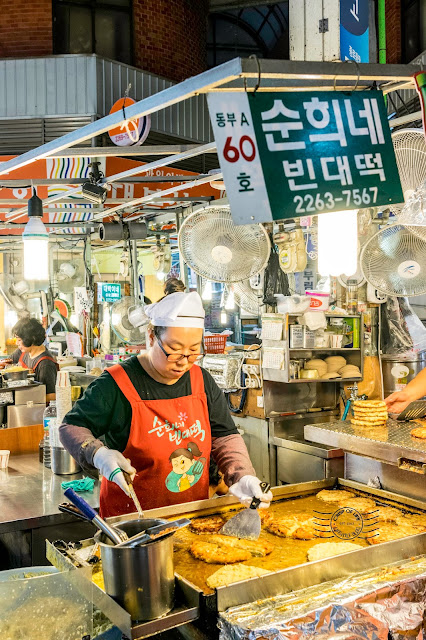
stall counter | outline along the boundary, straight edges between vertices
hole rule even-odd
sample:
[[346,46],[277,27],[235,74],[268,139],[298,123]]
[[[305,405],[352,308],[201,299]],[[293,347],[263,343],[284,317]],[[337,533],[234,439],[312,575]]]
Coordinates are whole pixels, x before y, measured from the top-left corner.
[[[55,475],[39,461],[37,453],[19,455],[11,454],[7,470],[0,470],[0,570],[21,567],[48,564],[45,554],[45,539],[54,540],[62,539],[67,542],[80,540],[92,536],[94,531],[93,525],[78,520],[72,516],[60,512],[57,507],[64,500],[61,482],[82,478],[82,474],[63,476]],[[99,482],[95,482],[94,493],[85,493],[84,497],[94,509],[99,507]]]

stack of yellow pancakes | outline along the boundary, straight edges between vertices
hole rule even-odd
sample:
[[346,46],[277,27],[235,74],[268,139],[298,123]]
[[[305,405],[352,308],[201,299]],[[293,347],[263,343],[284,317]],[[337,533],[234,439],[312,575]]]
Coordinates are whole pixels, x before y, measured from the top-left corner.
[[364,400],[366,401],[356,400],[353,406],[354,416],[351,420],[352,425],[356,427],[381,427],[385,426],[388,418],[387,408],[385,402],[380,400]]

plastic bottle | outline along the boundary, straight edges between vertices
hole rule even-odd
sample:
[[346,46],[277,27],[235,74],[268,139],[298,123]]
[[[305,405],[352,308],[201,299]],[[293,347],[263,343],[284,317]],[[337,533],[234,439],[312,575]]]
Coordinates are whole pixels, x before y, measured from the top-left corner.
[[50,401],[49,406],[45,410],[43,414],[44,440],[43,438],[43,462],[45,467],[50,468],[51,466],[50,441],[50,434],[51,426],[56,423],[57,413],[56,405],[56,401]]
[[358,283],[356,279],[348,279],[346,286],[346,304],[347,312],[352,315],[357,314],[358,308]]

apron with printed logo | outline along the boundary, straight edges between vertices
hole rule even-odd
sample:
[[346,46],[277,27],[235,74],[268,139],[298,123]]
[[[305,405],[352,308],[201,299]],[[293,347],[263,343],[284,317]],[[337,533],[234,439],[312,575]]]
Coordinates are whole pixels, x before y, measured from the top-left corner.
[[[132,419],[129,438],[123,454],[137,471],[134,481],[134,488],[144,510],[208,498],[209,480],[209,462],[211,447],[211,431],[202,370],[196,364],[190,369],[191,395],[172,399],[154,400],[142,400],[122,366],[116,365],[107,370],[130,403],[132,410]],[[136,510],[132,500],[115,483],[102,478],[100,494],[100,514],[103,518],[131,513]]]

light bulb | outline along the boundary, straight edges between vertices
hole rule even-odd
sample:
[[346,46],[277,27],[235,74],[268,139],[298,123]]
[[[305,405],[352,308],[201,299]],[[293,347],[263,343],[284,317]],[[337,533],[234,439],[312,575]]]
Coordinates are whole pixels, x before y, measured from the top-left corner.
[[162,271],[157,271],[156,276],[160,281],[164,281],[165,277],[166,277],[166,273]]
[[227,315],[225,311],[223,309],[220,316],[221,325],[222,324],[226,324],[227,322]]
[[235,307],[235,300],[234,291],[230,289],[225,306],[225,309],[228,310],[233,310]]
[[44,281],[49,279],[49,267],[48,244],[48,240],[32,239],[24,239],[24,278],[31,281],[38,280]]
[[202,294],[202,300],[205,301],[211,301],[212,299],[212,285],[211,281],[207,280],[205,283],[204,288]]
[[30,218],[24,229],[22,236],[24,247],[24,280],[49,280],[48,234],[45,226],[40,217],[30,217]]
[[342,274],[349,276],[354,274],[357,270],[358,245],[357,224],[357,210],[350,210],[348,211],[334,212],[318,215],[318,272],[323,276],[338,276]]

